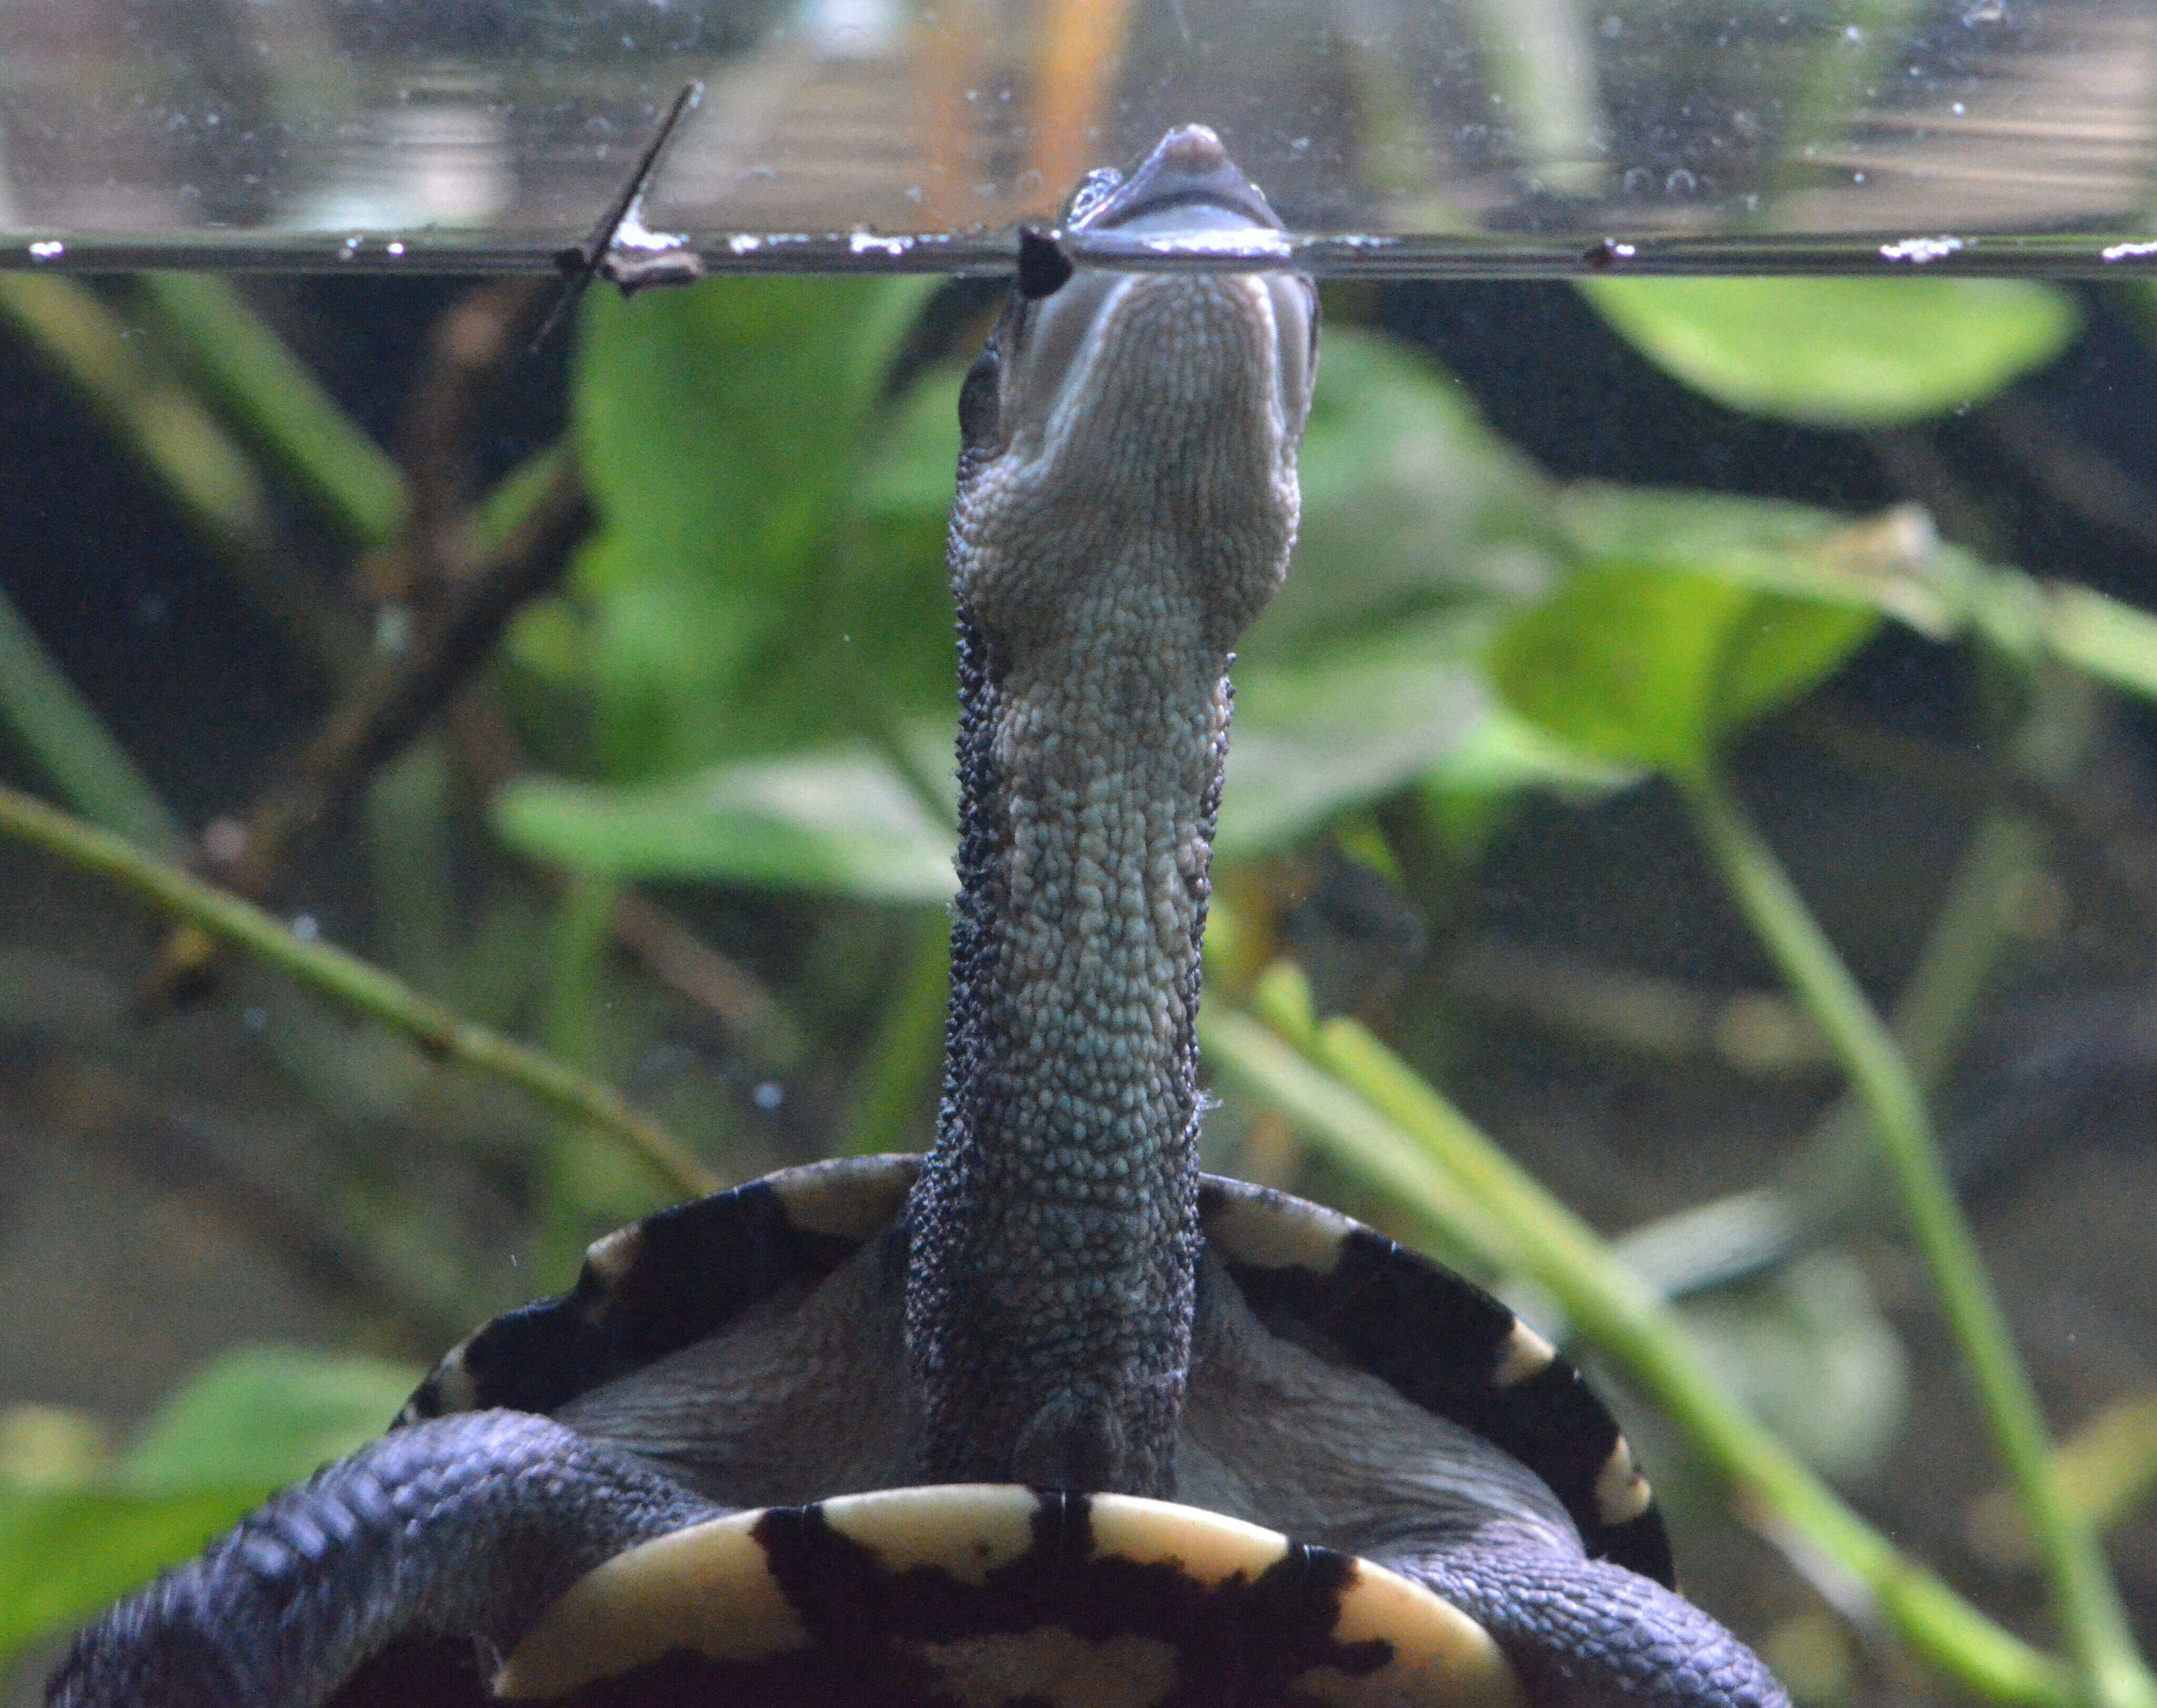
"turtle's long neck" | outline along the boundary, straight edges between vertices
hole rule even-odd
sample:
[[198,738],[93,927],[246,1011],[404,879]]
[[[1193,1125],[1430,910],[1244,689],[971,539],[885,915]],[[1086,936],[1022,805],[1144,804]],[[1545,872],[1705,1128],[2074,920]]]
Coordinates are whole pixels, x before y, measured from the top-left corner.
[[921,1301],[953,1330],[938,1356],[946,1407],[926,1420],[936,1475],[1166,1494],[1191,1333],[1197,1253],[1197,1011],[1210,848],[1229,708],[1223,649],[1131,623],[1130,604],[1104,601],[1104,632],[1023,665],[962,613],[963,825],[946,1095],[918,1229],[941,1254]]
[[[1229,719],[1228,649],[1279,583],[1295,528],[1294,448],[1310,344],[1307,322],[1284,327],[1279,286],[1252,278],[1100,279],[1084,275],[1048,305],[1018,304],[974,381],[951,548],[960,631],[962,824],[946,1088],[939,1134],[912,1206],[907,1323],[928,1476],[1167,1495],[1189,1356],[1197,1259],[1196,1020],[1211,846]],[[1296,384],[1284,400],[1279,348],[1293,335]],[[1027,346],[1064,342],[1052,367]]]

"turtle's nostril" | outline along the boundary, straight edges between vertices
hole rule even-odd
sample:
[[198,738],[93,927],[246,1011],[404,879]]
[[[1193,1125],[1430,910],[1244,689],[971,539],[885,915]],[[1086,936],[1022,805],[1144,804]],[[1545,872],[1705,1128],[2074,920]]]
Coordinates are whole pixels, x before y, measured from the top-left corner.
[[1165,167],[1194,176],[1212,172],[1230,163],[1229,157],[1216,131],[1203,124],[1192,124],[1171,131],[1160,146],[1157,157]]

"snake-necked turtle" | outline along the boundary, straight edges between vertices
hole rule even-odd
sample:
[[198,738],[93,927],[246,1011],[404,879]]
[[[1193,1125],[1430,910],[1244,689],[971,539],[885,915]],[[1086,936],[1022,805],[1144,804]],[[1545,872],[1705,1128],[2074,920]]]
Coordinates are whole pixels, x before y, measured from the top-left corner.
[[[1315,368],[1315,302],[1297,276],[1108,275],[1030,265],[960,399],[964,444],[950,544],[960,630],[962,821],[945,1096],[931,1153],[799,1169],[663,1212],[595,1244],[575,1291],[497,1320],[448,1356],[387,1437],[295,1489],[85,1631],[54,1676],[51,1700],[70,1707],[474,1702],[502,1695],[625,1705],[1053,1705],[1454,1703],[1768,1705],[1782,1693],[1737,1639],[1674,1593],[1661,1520],[1616,1427],[1552,1348],[1476,1288],[1327,1210],[1197,1172],[1199,952],[1229,714],[1229,649],[1280,581],[1297,521],[1295,455]],[[1089,180],[1072,223],[1136,233],[1256,234],[1279,224],[1208,131],[1175,131],[1131,176]]]

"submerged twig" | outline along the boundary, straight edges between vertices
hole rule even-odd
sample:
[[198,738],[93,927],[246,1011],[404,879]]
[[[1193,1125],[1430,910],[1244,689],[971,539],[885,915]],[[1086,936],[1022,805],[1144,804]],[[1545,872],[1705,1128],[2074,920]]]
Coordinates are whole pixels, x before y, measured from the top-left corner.
[[616,198],[595,225],[584,244],[559,252],[554,260],[569,282],[530,342],[532,350],[541,348],[596,277],[611,276],[626,295],[651,283],[687,283],[701,275],[701,264],[692,251],[661,251],[661,270],[648,275],[636,266],[615,267],[615,243],[651,184],[659,159],[686,114],[701,100],[704,85],[691,80],[679,92],[638,158]]
[[402,464],[411,496],[410,517],[394,548],[371,565],[372,594],[376,602],[403,601],[420,621],[480,566],[471,561],[477,547],[471,515],[472,437],[489,393],[520,349],[516,336],[545,287],[540,280],[498,280],[474,289],[436,318],[429,333],[427,358],[414,383],[402,431]]
[[[554,582],[592,522],[592,512],[573,464],[563,463],[517,527],[451,590],[435,620],[401,653],[383,661],[336,709],[243,820],[214,826],[205,841],[215,869],[229,890],[254,900],[268,896],[294,839],[320,821],[361,786],[378,764],[401,749],[462,686],[472,668],[492,651],[514,613]],[[153,994],[175,990],[202,975],[206,944],[183,933],[170,943],[151,982]]]

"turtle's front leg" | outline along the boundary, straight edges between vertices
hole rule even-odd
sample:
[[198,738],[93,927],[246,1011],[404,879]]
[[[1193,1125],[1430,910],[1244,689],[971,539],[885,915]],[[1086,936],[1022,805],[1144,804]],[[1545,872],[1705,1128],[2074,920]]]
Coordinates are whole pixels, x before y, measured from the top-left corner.
[[82,1632],[47,1686],[50,1708],[314,1708],[370,1657],[405,1635],[472,1636],[507,1653],[540,1612],[590,1568],[630,1546],[714,1515],[720,1511],[637,1459],[529,1413],[496,1411],[462,1415],[396,1431],[270,1501],[194,1560],[115,1608]]
[[1514,1542],[1493,1534],[1433,1546],[1407,1541],[1372,1552],[1376,1561],[1424,1585],[1482,1624],[1507,1655],[1536,1708],[1789,1708],[1786,1693],[1752,1651],[1708,1614],[1655,1582],[1619,1566],[1562,1551],[1542,1539]]

